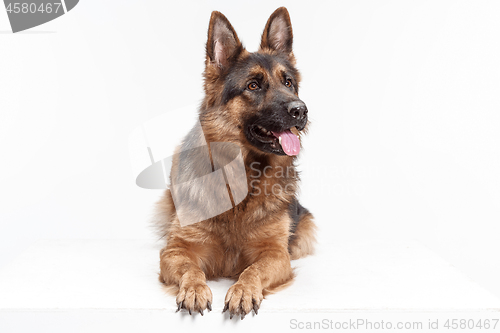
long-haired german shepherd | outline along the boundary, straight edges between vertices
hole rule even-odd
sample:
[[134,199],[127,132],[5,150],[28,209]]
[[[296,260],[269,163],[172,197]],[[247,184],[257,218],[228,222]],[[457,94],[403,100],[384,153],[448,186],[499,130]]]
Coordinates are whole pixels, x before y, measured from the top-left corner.
[[[306,129],[308,122],[307,107],[298,97],[300,77],[292,50],[292,28],[287,8],[281,7],[270,16],[263,33],[259,50],[254,53],[246,52],[229,20],[217,10],[212,13],[209,25],[204,76],[205,97],[199,111],[200,126],[194,128],[177,149],[183,151],[202,146],[202,142],[226,142],[237,144],[241,150],[247,177],[245,185],[249,193],[244,200],[224,213],[190,225],[181,226],[171,190],[166,191],[158,206],[157,220],[167,240],[167,245],[160,252],[160,281],[175,290],[178,309],[202,313],[206,309],[211,310],[212,294],[205,280],[226,276],[238,281],[228,290],[223,311],[229,310],[231,318],[235,315],[243,317],[253,309],[256,315],[264,295],[290,283],[294,277],[290,261],[312,253],[315,240],[315,225],[311,214],[298,203],[296,196],[298,179],[295,172],[289,173],[300,150],[300,136]],[[198,154],[194,153],[172,159],[171,185],[186,175],[210,173],[213,167],[199,173],[204,166]],[[199,205],[203,205],[209,192],[202,186],[189,189],[189,193]]]

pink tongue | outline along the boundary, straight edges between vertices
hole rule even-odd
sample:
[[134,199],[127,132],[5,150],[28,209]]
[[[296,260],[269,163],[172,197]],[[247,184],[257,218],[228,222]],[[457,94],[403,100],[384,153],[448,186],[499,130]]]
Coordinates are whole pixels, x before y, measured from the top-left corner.
[[287,131],[279,132],[272,132],[274,136],[278,138],[278,140],[281,136],[281,145],[284,151],[287,155],[292,156],[297,155],[300,151],[300,142],[297,136],[290,131],[291,130],[285,130]]

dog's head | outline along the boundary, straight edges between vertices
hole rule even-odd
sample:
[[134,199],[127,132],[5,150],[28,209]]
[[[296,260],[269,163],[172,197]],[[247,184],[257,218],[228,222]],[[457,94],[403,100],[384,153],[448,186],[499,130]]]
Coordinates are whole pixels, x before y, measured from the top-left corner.
[[270,17],[263,32],[259,50],[253,54],[245,50],[232,26],[225,16],[219,12],[213,12],[210,21],[206,51],[205,88],[205,106],[201,114],[202,123],[209,119],[214,132],[220,133],[226,140],[238,142],[259,153],[296,156],[300,150],[300,132],[304,130],[308,122],[307,108],[304,102],[299,99],[298,94],[300,76],[295,66],[295,60],[292,50],[293,34],[289,14],[285,7],[280,7]]

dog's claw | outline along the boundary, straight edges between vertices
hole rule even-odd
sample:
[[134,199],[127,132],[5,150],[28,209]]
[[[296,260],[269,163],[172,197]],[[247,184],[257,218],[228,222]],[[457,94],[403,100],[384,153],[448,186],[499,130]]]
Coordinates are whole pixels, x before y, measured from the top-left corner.
[[191,316],[192,314],[192,312],[190,308],[188,311]]
[[182,301],[177,304],[178,306],[178,307],[176,311],[177,312],[179,312],[182,307],[183,303],[183,301]]
[[232,311],[230,314],[230,319],[232,319],[234,315],[234,314]]
[[258,306],[257,301],[256,303],[254,299],[253,302],[253,309],[256,315],[258,314],[259,304]]
[[227,302],[224,307],[222,313],[226,312],[229,308],[229,302]]
[[207,303],[207,309],[210,311],[212,311],[211,303],[209,300]]
[[199,313],[201,314],[202,317],[204,315],[203,310],[199,309]]
[[238,314],[241,314],[241,318],[239,319],[243,320],[245,318],[246,314],[247,314],[243,308],[243,306],[241,303],[240,306]]

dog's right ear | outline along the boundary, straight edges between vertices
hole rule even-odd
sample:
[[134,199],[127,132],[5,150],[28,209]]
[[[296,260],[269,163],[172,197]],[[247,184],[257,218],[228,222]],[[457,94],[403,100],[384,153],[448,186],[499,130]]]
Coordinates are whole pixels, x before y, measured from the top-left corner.
[[227,68],[238,56],[242,52],[243,47],[234,29],[226,17],[221,13],[217,11],[212,11],[208,33],[208,38],[206,47],[207,59],[207,65],[213,65],[221,69]]
[[285,7],[280,7],[274,11],[268,20],[262,35],[260,50],[270,49],[293,57],[292,49],[293,39],[293,35],[290,17],[288,11]]

